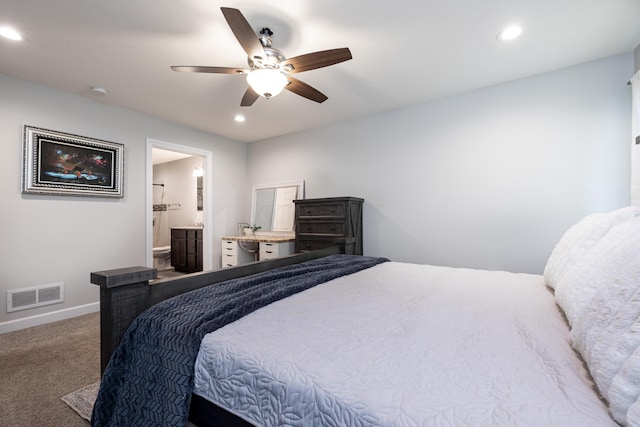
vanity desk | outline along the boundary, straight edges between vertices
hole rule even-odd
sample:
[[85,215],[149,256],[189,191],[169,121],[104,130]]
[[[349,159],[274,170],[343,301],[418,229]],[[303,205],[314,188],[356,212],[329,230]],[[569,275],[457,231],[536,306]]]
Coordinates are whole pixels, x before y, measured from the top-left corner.
[[[290,236],[251,235],[247,236],[222,237],[222,268],[243,264],[259,260],[271,259],[293,254],[294,248],[295,238]],[[253,251],[251,252],[241,246],[247,247]],[[256,252],[259,258],[254,257]]]
[[259,230],[257,234],[243,235],[222,238],[222,268],[230,267],[260,260],[266,260],[290,255],[295,253],[295,240],[294,223],[295,209],[294,200],[304,197],[304,180],[259,185],[254,185],[252,195],[251,226],[248,224],[238,223],[239,235],[247,228],[251,228]]

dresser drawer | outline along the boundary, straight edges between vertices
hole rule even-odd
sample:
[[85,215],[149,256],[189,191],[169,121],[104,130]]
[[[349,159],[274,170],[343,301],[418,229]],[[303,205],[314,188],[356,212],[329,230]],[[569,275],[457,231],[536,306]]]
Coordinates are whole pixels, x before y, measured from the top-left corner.
[[297,243],[297,247],[296,248],[297,252],[304,252],[316,250],[336,246],[331,238],[326,240],[318,239],[311,240],[299,239]]
[[330,203],[328,204],[321,204],[315,205],[311,204],[303,205],[298,205],[297,208],[299,209],[298,216],[299,219],[309,218],[326,217],[330,217],[343,218],[345,215],[345,203]]
[[337,222],[317,221],[309,222],[301,221],[299,224],[299,229],[298,231],[300,235],[311,234],[316,235],[339,236],[345,236],[345,222]]

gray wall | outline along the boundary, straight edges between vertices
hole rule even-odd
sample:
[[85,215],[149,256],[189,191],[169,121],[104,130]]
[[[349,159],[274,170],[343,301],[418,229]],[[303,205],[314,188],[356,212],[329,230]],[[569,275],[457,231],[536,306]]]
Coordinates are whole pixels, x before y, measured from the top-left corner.
[[[304,178],[307,198],[339,196],[356,196],[365,198],[364,241],[365,254],[386,256],[398,261],[540,273],[554,245],[567,227],[588,213],[609,210],[629,204],[630,180],[630,92],[626,83],[633,71],[633,54],[629,53],[408,108],[393,111],[333,126],[250,144],[248,155],[249,185]],[[332,108],[330,95],[324,108]]]
[[640,45],[635,49],[634,54],[634,55],[635,61],[634,59],[635,67],[635,72],[640,71]]
[[[0,331],[13,321],[35,315],[80,307],[98,302],[98,287],[89,283],[89,272],[135,265],[144,265],[146,260],[145,233],[146,201],[145,167],[146,139],[150,138],[213,152],[213,223],[208,230],[213,234],[214,263],[220,266],[220,237],[235,231],[235,224],[248,213],[246,190],[246,145],[201,132],[134,112],[110,106],[9,77],[0,75],[0,143],[2,147],[0,191],[2,251],[0,258]],[[22,128],[24,124],[86,136],[124,144],[124,198],[115,200],[72,197],[21,195]],[[59,282],[65,283],[65,303],[6,314],[6,291]]]

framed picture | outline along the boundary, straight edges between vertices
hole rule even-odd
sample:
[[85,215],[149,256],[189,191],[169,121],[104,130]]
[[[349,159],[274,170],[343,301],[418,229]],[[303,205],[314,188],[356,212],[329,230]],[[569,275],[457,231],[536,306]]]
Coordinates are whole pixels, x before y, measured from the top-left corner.
[[72,196],[87,196],[119,198],[123,197],[122,177],[123,165],[123,145],[116,143],[29,126],[24,125],[22,193],[27,193]]

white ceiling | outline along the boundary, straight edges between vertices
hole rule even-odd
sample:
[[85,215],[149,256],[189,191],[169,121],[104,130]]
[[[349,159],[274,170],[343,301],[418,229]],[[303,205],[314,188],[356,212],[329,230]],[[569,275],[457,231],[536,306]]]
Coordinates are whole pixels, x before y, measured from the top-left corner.
[[155,165],[171,162],[193,156],[192,155],[173,151],[156,148],[152,148],[152,164]]
[[[246,143],[413,104],[617,54],[631,52],[640,42],[640,0],[281,0],[270,2],[254,0],[182,0],[1,0],[0,25],[11,25],[23,34],[23,42],[0,39],[0,73],[49,86],[70,93],[156,116]],[[295,75],[330,97],[321,105],[286,91],[270,100],[260,98],[251,108],[238,106],[247,85],[244,76],[171,72],[170,65],[204,65],[246,67],[246,57],[220,12],[220,6],[239,8],[256,31],[265,26],[274,30],[273,46],[289,57],[320,50],[349,46],[353,56],[351,61]],[[521,38],[511,42],[499,42],[495,37],[504,26],[517,22],[525,28]],[[107,88],[107,96],[91,93],[91,85]],[[232,118],[242,112],[247,121],[237,124]]]

